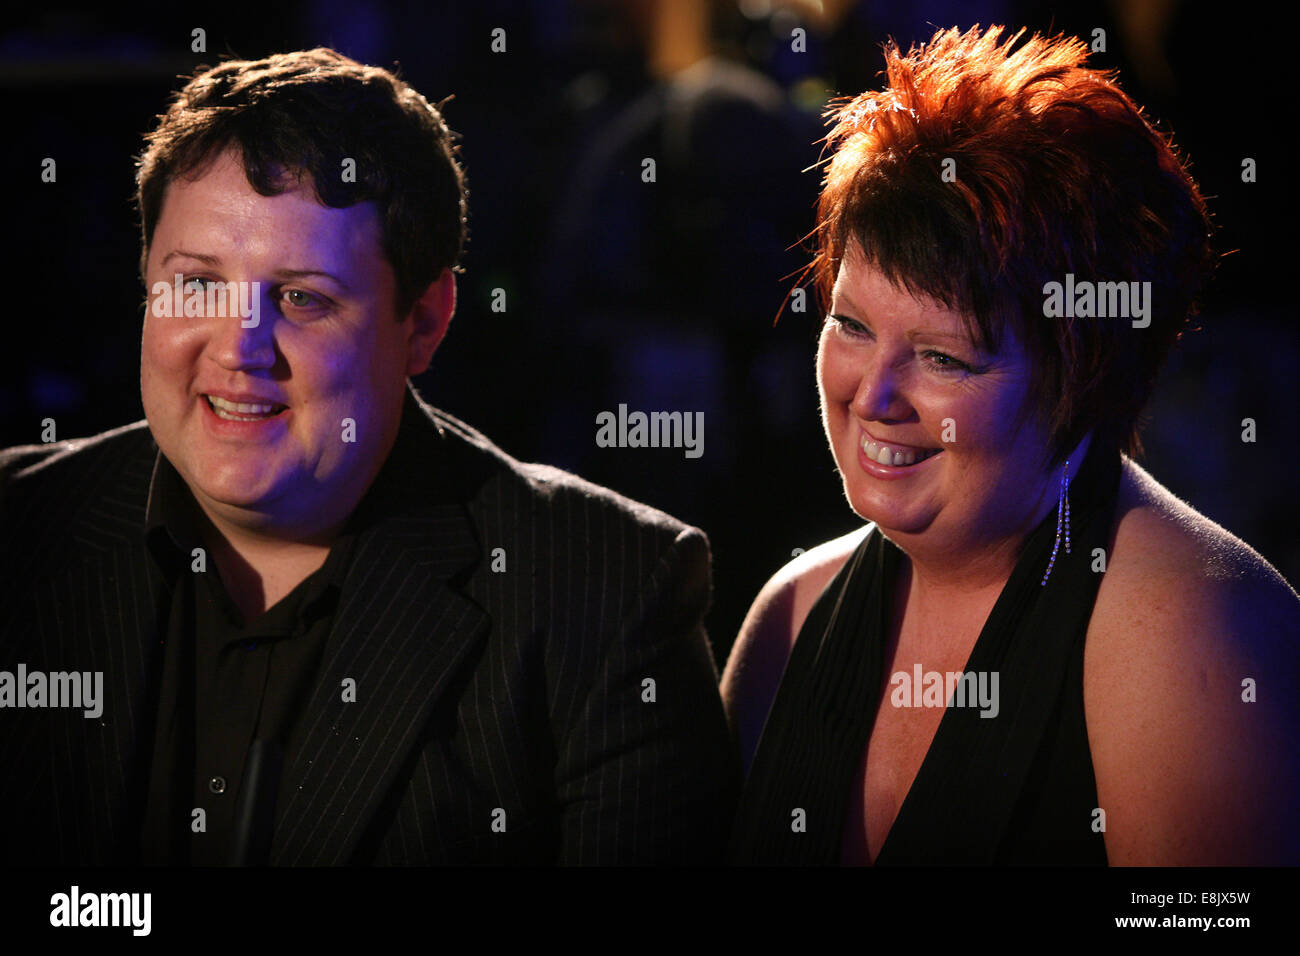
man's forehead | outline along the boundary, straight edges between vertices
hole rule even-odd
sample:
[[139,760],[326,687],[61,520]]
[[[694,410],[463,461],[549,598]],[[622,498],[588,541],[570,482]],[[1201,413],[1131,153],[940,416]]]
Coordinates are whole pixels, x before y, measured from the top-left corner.
[[309,177],[288,177],[286,192],[268,196],[258,193],[247,179],[239,153],[227,150],[190,176],[177,177],[168,185],[154,242],[165,256],[179,248],[219,259],[236,256],[310,252],[316,259],[327,259],[336,270],[348,263],[360,268],[384,261],[378,209],[372,200],[345,207],[329,207],[318,201]]

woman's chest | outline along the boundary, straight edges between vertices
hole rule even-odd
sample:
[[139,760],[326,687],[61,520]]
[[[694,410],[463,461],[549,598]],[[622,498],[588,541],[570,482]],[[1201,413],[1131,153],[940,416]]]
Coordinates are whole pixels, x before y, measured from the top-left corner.
[[842,850],[843,862],[863,864],[875,861],[926,758],[950,702],[979,706],[982,690],[987,694],[989,683],[979,684],[979,675],[969,672],[966,667],[980,632],[969,620],[945,622],[932,619],[924,629],[902,620],[887,646],[881,694],[871,731],[856,772]]

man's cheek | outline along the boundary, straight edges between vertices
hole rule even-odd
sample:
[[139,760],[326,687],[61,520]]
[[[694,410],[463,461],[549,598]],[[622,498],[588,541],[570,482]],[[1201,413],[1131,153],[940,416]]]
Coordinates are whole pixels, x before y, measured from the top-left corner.
[[182,338],[175,329],[169,329],[157,320],[150,320],[146,325],[143,337],[142,352],[142,360],[157,369],[163,368],[175,363],[177,354],[181,349]]

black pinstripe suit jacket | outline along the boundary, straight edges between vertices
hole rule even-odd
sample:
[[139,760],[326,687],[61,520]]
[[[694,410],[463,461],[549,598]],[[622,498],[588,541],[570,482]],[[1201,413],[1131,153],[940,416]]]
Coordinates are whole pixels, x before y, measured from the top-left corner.
[[[309,710],[301,755],[284,770],[270,859],[278,865],[477,863],[618,863],[720,860],[739,774],[701,621],[710,590],[708,544],[701,531],[554,468],[517,463],[472,429],[419,401],[409,389],[399,437],[380,477],[387,482],[385,516],[358,536]],[[0,856],[17,863],[109,864],[130,861],[144,797],[141,767],[149,754],[170,583],[146,551],[143,517],[158,449],[143,421],[92,438],[0,451],[0,670],[104,672],[104,710],[97,720],[76,709],[0,709]],[[343,702],[341,681],[356,679],[357,701]]]

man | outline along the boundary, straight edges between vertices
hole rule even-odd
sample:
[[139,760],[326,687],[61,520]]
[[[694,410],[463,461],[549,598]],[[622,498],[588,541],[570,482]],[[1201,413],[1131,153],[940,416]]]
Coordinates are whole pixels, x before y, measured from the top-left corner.
[[707,541],[697,529],[552,468],[517,463],[474,430],[418,400],[408,378],[424,371],[450,324],[464,224],[464,187],[446,125],[424,98],[389,73],[322,49],[221,65],[191,78],[147,140],[138,175],[147,304],[142,338],[141,391],[147,420],[94,437],[0,452],[0,747],[1,855],[12,863],[337,865],[341,864],[706,862],[719,858],[738,773],[701,619],[709,594]]

